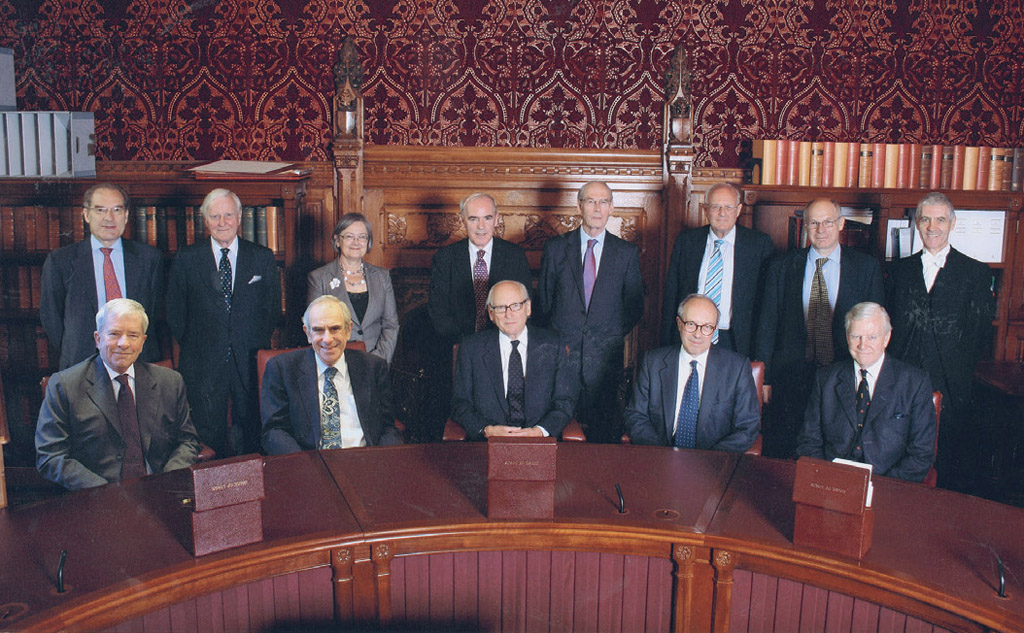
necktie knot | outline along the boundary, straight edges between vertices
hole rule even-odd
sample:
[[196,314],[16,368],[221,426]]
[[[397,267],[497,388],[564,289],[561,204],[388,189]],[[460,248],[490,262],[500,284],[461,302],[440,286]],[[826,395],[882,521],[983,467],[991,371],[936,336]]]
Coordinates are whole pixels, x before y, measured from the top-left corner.
[[718,249],[720,248],[724,241],[723,239],[715,239],[714,244],[715,248]]
[[105,257],[110,257],[111,253],[112,253],[113,249],[109,247],[101,247],[100,249],[102,253],[103,253]]
[[817,258],[816,263],[816,269],[819,271],[823,270],[823,267],[828,260],[828,258],[824,257],[820,258]]
[[589,239],[588,242],[588,248],[593,249],[596,245],[598,240],[594,239]]
[[326,380],[333,381],[338,371],[336,367],[331,366],[326,368],[325,373]]
[[697,372],[698,362],[697,360],[691,360],[690,363],[692,372]]
[[479,249],[477,252],[477,259],[479,260],[483,260],[485,259],[486,251],[483,249]]
[[223,247],[220,249],[223,257],[227,257],[231,249],[227,247]]
[[518,351],[518,347],[521,341],[517,340],[512,340],[510,341],[512,348],[513,351]]
[[116,377],[116,379],[121,385],[123,389],[128,387],[128,374],[121,374]]
[[863,368],[859,370],[861,371],[860,372],[862,379],[866,380],[868,376],[868,370]]

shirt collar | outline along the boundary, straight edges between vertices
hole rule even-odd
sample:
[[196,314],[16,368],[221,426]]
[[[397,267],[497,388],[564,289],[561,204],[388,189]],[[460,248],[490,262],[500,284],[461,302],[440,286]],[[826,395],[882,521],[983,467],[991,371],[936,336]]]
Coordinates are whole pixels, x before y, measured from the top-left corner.
[[[90,235],[91,247],[93,251],[97,251],[101,248],[106,248],[94,235]],[[114,251],[120,251],[122,247],[122,238],[118,237],[113,244],[109,247]]]
[[[516,340],[521,342],[520,348],[524,348],[527,346],[528,336],[528,327],[524,327],[523,331],[519,335]],[[506,344],[511,345],[511,340],[509,336],[499,330],[498,334],[499,338],[499,344]]]
[[691,356],[681,344],[680,346],[680,358],[686,366],[693,360],[696,360],[701,367],[706,367],[707,357],[711,348],[696,356]]
[[[110,378],[111,382],[115,381],[117,377],[121,375],[121,372],[118,372],[112,368],[108,365],[101,358],[101,362],[102,362]],[[134,382],[135,379],[135,367],[134,363],[123,373],[128,375]]]
[[605,238],[607,234],[607,229],[603,229],[597,236],[591,236],[585,232],[582,226],[579,228],[579,232],[582,246],[585,248],[587,244],[590,239],[596,239],[598,243],[597,245],[602,246]]
[[713,232],[709,225],[708,232],[708,244],[713,246],[715,241],[720,239],[731,246],[735,246],[736,230],[735,224],[733,227],[724,237],[720,238]]
[[877,379],[881,366],[883,365],[885,358],[885,352],[883,352],[877,361],[870,366],[862,368],[855,360],[854,363],[854,367],[858,381],[860,377],[860,369],[867,369],[868,373],[873,379]]
[[[345,361],[344,351],[337,361],[332,365],[337,369],[339,374],[343,375],[347,375],[347,365]],[[323,375],[328,366],[314,351],[314,356],[317,368],[317,376],[318,378]]]
[[809,250],[808,257],[811,262],[816,262],[817,259],[824,257],[835,263],[840,263],[841,255],[841,246],[838,244],[828,256],[823,255],[812,246]]
[[[215,253],[219,255],[222,251],[220,250],[225,247],[223,247],[212,237],[210,237],[210,242]],[[236,236],[228,247],[231,252],[236,252],[238,248],[238,237]]]
[[484,250],[488,257],[492,252],[494,241],[493,236],[490,241],[482,248],[475,245],[472,241],[467,239],[470,255],[475,259],[479,250]]
[[926,250],[922,249],[922,263],[926,266],[933,263],[940,268],[944,267],[946,260],[951,248],[950,244],[948,243],[937,253],[933,255]]

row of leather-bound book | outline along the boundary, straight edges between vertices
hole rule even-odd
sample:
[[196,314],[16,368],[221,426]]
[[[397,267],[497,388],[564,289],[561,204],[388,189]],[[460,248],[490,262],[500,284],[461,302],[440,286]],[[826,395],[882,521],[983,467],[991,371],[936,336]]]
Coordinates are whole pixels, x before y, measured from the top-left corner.
[[760,139],[753,142],[753,183],[766,185],[824,187],[992,191],[1020,191],[1024,174],[1024,148],[1007,148],[907,143],[883,143]]

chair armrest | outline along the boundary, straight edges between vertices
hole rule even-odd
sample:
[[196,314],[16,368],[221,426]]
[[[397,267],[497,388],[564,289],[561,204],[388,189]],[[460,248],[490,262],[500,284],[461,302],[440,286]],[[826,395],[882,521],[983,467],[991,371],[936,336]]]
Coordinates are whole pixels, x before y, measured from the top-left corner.
[[761,434],[759,433],[752,444],[744,453],[748,455],[761,456],[762,452],[763,438]]
[[215,450],[205,444],[201,444],[201,449],[196,458],[196,463],[202,463],[211,461],[215,459],[216,455]]

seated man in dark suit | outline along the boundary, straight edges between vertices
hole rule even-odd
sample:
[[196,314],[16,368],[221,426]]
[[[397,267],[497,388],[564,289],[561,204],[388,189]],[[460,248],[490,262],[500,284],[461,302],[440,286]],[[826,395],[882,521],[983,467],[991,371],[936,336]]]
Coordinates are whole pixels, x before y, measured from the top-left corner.
[[456,363],[454,393],[452,401],[452,418],[465,429],[469,438],[476,439],[497,435],[558,436],[571,418],[578,391],[578,380],[570,365],[567,351],[556,333],[537,327],[527,327],[526,322],[532,311],[526,286],[517,281],[502,281],[491,288],[487,298],[488,315],[498,328],[481,331],[466,338],[460,346]]
[[306,450],[401,444],[401,437],[393,422],[388,365],[383,359],[362,351],[345,349],[353,326],[347,305],[333,295],[324,295],[311,302],[303,316],[303,328],[311,347],[274,356],[267,362],[260,397],[263,448],[269,454],[282,454]]
[[760,410],[749,360],[742,355],[712,344],[712,338],[720,313],[713,301],[705,296],[694,294],[685,298],[678,307],[675,321],[683,344],[656,349],[646,355],[639,369],[632,400],[625,414],[625,424],[632,443],[737,452],[747,451],[756,439],[760,426]]
[[145,342],[149,320],[142,305],[131,299],[113,299],[97,312],[94,339],[99,352],[51,377],[39,415],[36,433],[37,467],[42,476],[71,490],[86,488],[186,467],[194,463],[201,446],[191,419],[183,380],[176,371],[137,361]]
[[797,454],[823,459],[843,458],[872,464],[874,473],[916,482],[922,481],[933,463],[936,423],[930,379],[925,371],[885,354],[892,330],[889,317],[884,308],[874,302],[863,302],[854,306],[846,315],[846,336],[852,360],[846,359],[819,370],[812,388],[797,446]]

